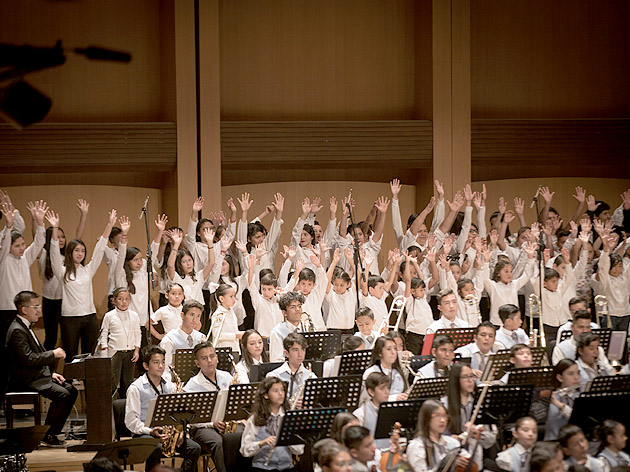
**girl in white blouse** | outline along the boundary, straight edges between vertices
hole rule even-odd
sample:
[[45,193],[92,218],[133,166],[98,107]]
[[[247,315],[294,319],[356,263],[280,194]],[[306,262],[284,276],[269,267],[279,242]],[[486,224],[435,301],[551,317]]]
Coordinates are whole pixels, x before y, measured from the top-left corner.
[[[211,333],[214,347],[231,347],[233,351],[240,352],[239,338],[242,338],[243,332],[238,330],[237,316],[234,312],[233,308],[236,303],[236,291],[231,285],[223,284],[214,292],[218,306],[212,316]],[[218,321],[220,315],[224,316],[222,321]]]
[[65,252],[65,262],[62,258],[59,248],[58,238],[59,216],[51,212],[46,213],[46,217],[53,228],[52,238],[50,247],[51,261],[53,272],[62,285],[62,305],[61,332],[62,346],[66,353],[66,359],[69,363],[78,352],[79,340],[81,341],[81,352],[86,353],[91,353],[96,345],[99,329],[93,297],[93,291],[92,280],[101,263],[110,232],[117,219],[117,213],[114,208],[109,214],[108,222],[94,249],[91,261],[86,265],[86,247],[82,240],[74,239],[68,243]]
[[246,384],[251,383],[250,372],[251,366],[261,364],[265,362],[269,362],[267,354],[264,350],[264,344],[262,336],[255,329],[249,329],[243,333],[241,340],[241,359],[236,365],[236,374],[239,384]]

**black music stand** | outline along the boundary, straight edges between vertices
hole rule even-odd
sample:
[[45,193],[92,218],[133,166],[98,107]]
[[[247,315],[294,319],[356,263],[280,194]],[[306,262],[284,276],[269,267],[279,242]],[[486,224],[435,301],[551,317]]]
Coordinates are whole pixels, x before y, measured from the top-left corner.
[[475,341],[474,336],[474,332],[476,328],[449,328],[447,329],[438,329],[435,336],[443,335],[447,335],[453,340],[455,349],[460,347],[471,343]]
[[449,378],[447,376],[442,378],[436,378],[418,379],[412,386],[411,390],[408,395],[408,400],[417,399],[440,398],[446,395]]
[[306,382],[302,406],[305,409],[321,408],[344,407],[349,411],[354,411],[359,405],[362,383],[362,377],[359,375],[351,376],[308,379]]
[[[197,423],[204,423],[211,422],[214,409],[217,397],[217,391],[212,392],[176,393],[158,395],[156,399],[151,400],[147,414],[147,425],[152,428],[158,426],[177,425],[181,425],[183,429],[184,443],[188,437],[188,425],[194,421]],[[184,450],[184,460],[186,459],[185,454],[186,447]]]
[[291,410],[286,412],[282,420],[274,447],[301,444],[305,444],[305,449],[304,454],[300,460],[300,464],[304,463],[308,468],[304,470],[312,470],[312,464],[311,453],[312,447],[317,441],[330,435],[333,421],[337,414],[348,411],[342,407],[336,407],[332,408],[328,408],[304,410]]
[[594,378],[591,382],[588,392],[596,392],[619,391],[619,390],[626,391],[630,391],[630,375],[615,375],[613,376],[602,376]]
[[372,350],[360,350],[356,351],[350,351],[342,353],[340,360],[339,367],[338,376],[357,375],[362,375],[365,370],[369,367],[371,360]]
[[514,369],[510,371],[510,375],[508,381],[508,385],[533,385],[535,389],[551,390],[555,388],[555,379],[553,373],[554,368],[549,366],[545,366],[543,367],[535,367]]
[[[592,329],[590,333],[597,334],[600,338],[600,347],[602,347],[606,353],[608,353],[608,349],[610,345],[610,341],[612,330],[607,328],[600,328],[596,329]],[[561,333],[560,342],[564,341],[572,336],[572,331],[568,330]]]
[[332,358],[337,354],[340,342],[341,342],[341,331],[324,331],[322,332],[311,332],[301,333],[305,338],[308,344],[306,355],[306,359],[323,361]]
[[191,377],[196,376],[200,369],[195,365],[193,354],[193,349],[177,349],[173,354],[173,368],[180,378],[182,382],[187,382]]
[[266,376],[270,372],[282,366],[284,362],[272,362],[270,363],[255,364],[250,367],[250,375],[249,375],[251,383],[262,381]]
[[[493,373],[493,379],[499,379],[507,372],[513,370],[513,365],[509,360],[511,355],[509,349],[503,349],[491,356],[485,367],[481,377],[482,381],[487,381],[492,371]],[[530,347],[532,355],[532,367],[539,367],[545,354],[545,348],[539,347]]]
[[94,458],[104,457],[121,465],[125,471],[128,464],[132,464],[144,463],[153,452],[160,442],[157,438],[139,438],[120,441],[116,441],[103,446],[99,451]]
[[234,352],[231,347],[216,347],[215,350],[218,357],[218,363],[217,368],[231,373],[235,373],[234,367],[238,361],[237,356],[238,353]]
[[390,437],[391,430],[395,422],[400,422],[404,430],[411,434],[415,431],[419,411],[425,399],[415,399],[413,400],[387,402],[381,403],[378,413],[377,423],[374,435],[375,439],[388,438]]
[[507,385],[494,385],[489,387],[481,408],[475,421],[475,424],[496,424],[499,431],[499,441],[500,449],[503,450],[504,442],[504,434],[505,424],[514,422],[518,419],[529,414],[533,390],[533,385],[521,385],[517,386]]
[[630,427],[630,410],[628,407],[630,400],[630,392],[626,391],[616,391],[614,392],[583,392],[575,400],[569,423],[574,424],[581,427],[587,437],[592,439],[595,428],[605,419],[611,419]]
[[224,421],[239,420],[247,419],[251,415],[251,411],[257,389],[259,384],[255,383],[253,384],[234,384],[229,386],[227,401],[225,406]]

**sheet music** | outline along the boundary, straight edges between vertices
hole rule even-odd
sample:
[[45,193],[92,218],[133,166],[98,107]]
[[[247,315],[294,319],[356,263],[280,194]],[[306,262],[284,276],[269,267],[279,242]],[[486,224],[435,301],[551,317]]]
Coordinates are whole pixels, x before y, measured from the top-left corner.
[[218,391],[217,396],[215,407],[213,411],[212,420],[213,424],[215,422],[222,421],[225,415],[225,412],[229,390],[226,389]]

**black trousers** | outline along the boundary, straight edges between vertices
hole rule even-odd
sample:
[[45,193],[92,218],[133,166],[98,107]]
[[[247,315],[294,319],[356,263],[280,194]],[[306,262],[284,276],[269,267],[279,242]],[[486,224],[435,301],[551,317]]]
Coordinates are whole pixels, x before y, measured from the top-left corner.
[[[191,439],[186,439],[181,446],[175,450],[185,458],[182,465],[182,470],[185,472],[192,472],[196,471],[197,462],[200,456],[201,448],[196,442]],[[148,458],[145,463],[145,471],[149,471],[153,469],[153,467],[159,464],[162,456],[162,448],[160,443]],[[149,435],[134,435],[134,438],[153,438]]]
[[0,358],[6,361],[4,362],[0,362],[0,406],[3,406],[4,402],[4,394],[6,393],[7,389],[9,373],[9,366],[6,360],[8,357],[8,353],[6,347],[6,339],[9,327],[17,314],[17,310],[0,310]]
[[407,349],[415,355],[419,355],[422,350],[424,339],[424,335],[419,334],[407,331],[405,340]]
[[128,351],[117,351],[111,359],[112,375],[112,396],[117,388],[118,390],[119,398],[123,399],[126,398],[126,391],[133,381],[135,370],[135,363],[131,360],[134,354],[133,349]]
[[56,346],[59,329],[59,325],[61,320],[61,308],[62,300],[53,300],[42,297],[42,309],[45,333],[45,337],[44,346],[45,350],[53,350]]
[[48,433],[50,435],[56,435],[61,432],[66,421],[71,412],[77,397],[78,392],[74,386],[69,382],[63,382],[63,384],[59,384],[53,381],[49,388],[39,391],[40,395],[52,401],[46,417],[45,424],[50,426]]
[[98,322],[95,313],[87,315],[74,317],[65,316],[61,318],[61,332],[62,346],[66,354],[66,363],[71,362],[74,356],[78,354],[79,346],[79,340],[81,344],[81,353],[88,354],[93,352],[97,341],[99,330]]

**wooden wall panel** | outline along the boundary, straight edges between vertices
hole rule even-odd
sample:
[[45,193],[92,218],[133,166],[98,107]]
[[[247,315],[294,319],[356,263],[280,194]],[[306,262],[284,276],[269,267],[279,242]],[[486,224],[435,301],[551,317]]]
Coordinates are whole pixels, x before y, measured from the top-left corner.
[[624,0],[593,1],[553,0],[476,0],[471,5],[472,118],[626,118],[630,109],[630,89],[627,84],[630,73],[630,48],[624,47],[628,40],[627,28],[630,21],[630,3]]
[[340,120],[413,119],[414,113],[414,2],[410,0],[323,0],[315,2],[304,0],[269,0],[262,2],[255,0],[222,0],[220,4],[221,82],[222,120]]
[[[69,240],[74,238],[77,224],[79,220],[79,212],[75,205],[78,198],[83,198],[90,202],[90,209],[83,239],[87,246],[88,258],[91,258],[96,241],[102,232],[107,222],[107,212],[113,208],[117,209],[119,215],[126,215],[131,219],[130,245],[138,247],[144,252],[146,248],[144,222],[138,219],[143,202],[147,195],[151,198],[148,207],[149,227],[152,239],[155,235],[155,226],[153,222],[158,212],[162,207],[161,191],[157,189],[124,187],[69,185],[50,186],[4,187],[3,190],[8,191],[14,204],[24,217],[26,224],[25,239],[29,245],[32,241],[31,232],[32,224],[30,214],[26,208],[27,201],[38,199],[44,199],[54,211],[60,214],[60,224]],[[107,268],[103,262],[93,281],[95,303],[100,317],[106,312]],[[41,280],[37,263],[30,267],[34,290],[41,294]],[[5,225],[3,220],[0,224]]]
[[[270,204],[274,193],[279,192],[285,197],[285,211],[283,215],[284,224],[279,242],[280,253],[284,244],[289,244],[291,236],[291,231],[301,211],[301,203],[304,197],[308,196],[312,199],[318,195],[322,199],[324,206],[317,219],[324,227],[329,219],[329,199],[333,194],[339,202],[348,192],[352,188],[354,198],[356,202],[355,217],[357,221],[364,220],[368,213],[374,201],[381,195],[391,197],[390,184],[350,181],[345,182],[287,182],[247,185],[223,186],[223,192],[224,200],[230,197],[237,198],[244,192],[249,192],[254,201],[250,214],[252,219],[263,211],[265,205]],[[410,184],[402,177],[403,188],[399,197],[403,224],[406,224],[407,217],[414,211],[415,193],[415,186]],[[386,228],[381,252],[378,259],[381,269],[386,262],[388,250],[396,246],[395,235],[391,229],[391,205],[386,222]],[[279,253],[276,259],[276,266],[278,271],[283,261],[282,257]],[[268,228],[271,222],[270,216],[262,222]],[[338,206],[337,221],[341,216],[341,205]]]
[[30,0],[3,0],[0,4],[0,42],[52,47],[59,38],[67,48],[82,47],[93,45],[128,51],[132,54],[132,63],[122,64],[90,60],[70,54],[65,65],[29,75],[27,81],[53,99],[53,106],[46,120],[53,122],[158,121],[161,117],[160,36],[160,9],[156,0],[114,0],[103,2],[98,0],[64,1]]

